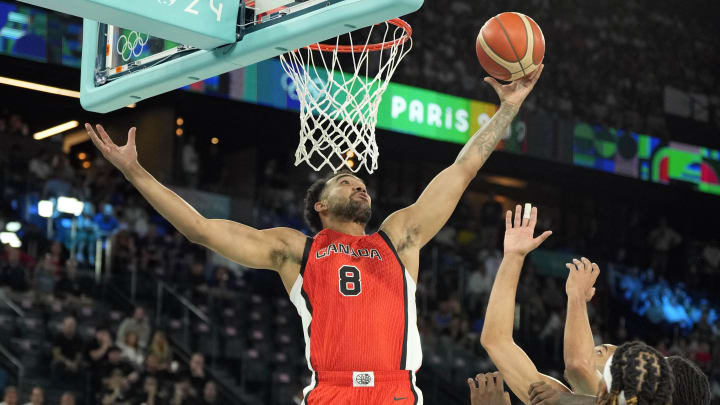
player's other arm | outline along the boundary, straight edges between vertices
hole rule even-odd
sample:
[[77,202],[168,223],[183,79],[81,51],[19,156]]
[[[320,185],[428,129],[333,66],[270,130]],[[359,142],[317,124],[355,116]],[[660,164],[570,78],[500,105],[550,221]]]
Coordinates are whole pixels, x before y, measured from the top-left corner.
[[106,159],[119,169],[151,205],[181,233],[192,242],[205,246],[234,261],[251,268],[280,270],[289,259],[299,262],[300,258],[294,257],[290,252],[302,252],[302,247],[294,246],[305,240],[300,232],[287,228],[276,228],[265,230],[260,230],[228,220],[207,219],[176,194],[159,182],[138,163],[135,142],[135,128],[130,128],[127,144],[121,147],[114,143],[102,126],[97,125],[97,132],[87,123],[86,128],[91,139]]
[[592,360],[592,355],[594,348],[594,343],[586,305],[593,298],[595,291],[594,284],[600,272],[599,267],[585,258],[581,260],[574,259],[572,263],[565,264],[570,269],[566,285],[566,291],[568,298],[568,304],[564,336],[564,348],[565,376],[575,392],[581,394],[595,395],[601,377]]
[[459,154],[455,162],[436,176],[429,184],[415,203],[390,215],[381,227],[391,238],[396,246],[413,246],[419,249],[435,236],[449,218],[465,190],[495,148],[517,113],[520,106],[532,89],[539,78],[543,69],[542,65],[527,77],[503,86],[491,78],[484,79],[497,91],[502,105],[489,122],[470,139]]
[[559,390],[569,391],[562,383],[538,372],[537,368],[528,356],[514,341],[512,336],[514,319],[516,290],[525,256],[540,245],[552,233],[548,230],[535,239],[533,234],[537,220],[537,208],[532,208],[529,218],[521,219],[521,207],[517,205],[513,223],[511,211],[506,212],[506,229],[504,245],[504,256],[494,282],[488,304],[485,321],[481,336],[481,343],[513,392],[524,404],[529,404],[529,388],[532,383],[541,380],[547,381]]

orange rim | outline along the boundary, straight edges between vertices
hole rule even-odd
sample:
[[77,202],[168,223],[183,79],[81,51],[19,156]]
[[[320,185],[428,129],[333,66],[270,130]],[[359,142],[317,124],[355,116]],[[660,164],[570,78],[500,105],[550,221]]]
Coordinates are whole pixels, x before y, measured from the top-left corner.
[[402,37],[394,40],[381,43],[357,45],[352,46],[348,45],[340,45],[320,44],[318,43],[307,46],[306,48],[317,51],[332,52],[336,51],[340,53],[358,53],[366,51],[378,51],[391,48],[407,42],[412,35],[412,28],[407,22],[399,18],[395,18],[387,21],[387,23],[403,29],[404,33]]

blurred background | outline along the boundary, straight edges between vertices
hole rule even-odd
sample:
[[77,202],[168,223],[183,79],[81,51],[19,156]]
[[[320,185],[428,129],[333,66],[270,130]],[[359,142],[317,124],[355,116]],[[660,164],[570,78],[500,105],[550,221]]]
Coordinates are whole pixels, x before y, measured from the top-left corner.
[[[547,40],[544,74],[503,140],[469,188],[446,227],[422,250],[417,300],[424,361],[417,380],[427,403],[469,404],[465,378],[495,369],[479,342],[488,296],[502,255],[503,211],[520,202],[539,205],[539,230],[552,229],[554,235],[527,259],[518,290],[515,338],[542,371],[561,379],[567,260],[584,255],[600,264],[602,274],[589,309],[595,343],[618,343],[641,338],[667,355],[678,354],[694,360],[710,378],[715,402],[720,404],[720,330],[718,289],[720,277],[720,103],[720,33],[716,22],[720,2],[694,1],[680,10],[670,2],[616,1],[433,1],[406,19],[414,26],[414,49],[400,65],[386,96],[420,103],[422,112],[437,106],[454,117],[463,110],[470,127],[465,134],[405,112],[379,116],[380,170],[365,178],[374,201],[370,232],[390,213],[413,202],[433,176],[452,162],[464,143],[495,111],[498,101],[474,55],[475,38],[484,21],[501,11],[518,11],[535,18]],[[0,389],[5,403],[62,404],[142,404],[155,395],[158,404],[295,404],[309,379],[300,321],[275,273],[242,268],[190,243],[151,208],[115,168],[102,158],[82,130],[83,122],[102,123],[116,142],[125,142],[127,130],[136,125],[140,164],[209,218],[227,218],[258,227],[289,226],[311,234],[301,217],[304,191],[320,174],[293,163],[299,128],[297,95],[276,59],[210,79],[102,116],[84,111],[77,100],[83,26],[81,19],[8,0],[0,0]],[[56,135],[43,138],[42,132],[62,124]],[[39,92],[33,83],[55,88]]]

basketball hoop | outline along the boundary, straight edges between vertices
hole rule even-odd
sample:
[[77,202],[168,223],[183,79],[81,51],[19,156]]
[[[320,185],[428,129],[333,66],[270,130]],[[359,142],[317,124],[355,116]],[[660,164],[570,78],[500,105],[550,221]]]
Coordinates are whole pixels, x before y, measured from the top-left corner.
[[[334,44],[314,44],[280,56],[283,68],[294,83],[300,105],[300,142],[295,154],[295,165],[305,162],[317,171],[328,165],[335,172],[345,167],[357,173],[362,166],[370,173],[377,169],[379,152],[375,139],[375,131],[379,104],[392,76],[400,62],[412,48],[412,29],[407,22],[398,18],[370,27],[367,38],[362,45],[353,45],[352,33],[348,34],[350,45],[340,45],[341,36],[337,37]],[[370,43],[373,33],[377,34],[385,27],[381,42]],[[344,70],[340,58],[341,53],[350,57],[343,58],[346,66]],[[379,66],[376,71],[370,66]]]

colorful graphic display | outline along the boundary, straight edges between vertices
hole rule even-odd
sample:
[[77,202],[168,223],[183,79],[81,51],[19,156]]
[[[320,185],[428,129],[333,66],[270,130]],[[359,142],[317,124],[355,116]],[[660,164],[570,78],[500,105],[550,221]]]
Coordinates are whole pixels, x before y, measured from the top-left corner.
[[0,54],[12,56],[35,61],[53,63],[73,67],[80,67],[82,49],[82,19],[58,13],[50,12],[43,9],[20,4],[11,3],[0,1]]

